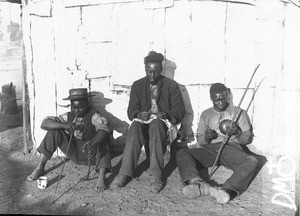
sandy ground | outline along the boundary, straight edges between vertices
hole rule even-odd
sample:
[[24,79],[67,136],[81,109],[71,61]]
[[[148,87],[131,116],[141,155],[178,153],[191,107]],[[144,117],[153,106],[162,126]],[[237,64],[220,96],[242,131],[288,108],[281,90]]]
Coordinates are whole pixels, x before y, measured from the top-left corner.
[[[165,158],[165,167],[164,171],[166,183],[162,191],[158,194],[149,193],[149,177],[147,173],[147,164],[143,153],[140,158],[140,163],[135,178],[124,188],[116,190],[109,189],[100,193],[93,190],[97,179],[95,171],[91,173],[89,181],[80,181],[80,178],[85,176],[87,172],[87,167],[75,165],[71,161],[67,161],[55,198],[53,196],[59,175],[61,171],[63,158],[54,158],[46,165],[49,182],[47,189],[42,190],[37,187],[37,182],[25,182],[26,178],[34,169],[38,161],[38,156],[31,154],[23,155],[22,125],[20,127],[20,115],[8,117],[0,116],[0,174],[0,214],[79,215],[99,215],[103,216],[114,215],[170,215],[174,216],[193,215],[241,215],[245,216],[260,215],[295,215],[295,210],[271,202],[272,197],[276,194],[272,180],[276,176],[268,174],[266,163],[261,169],[251,184],[248,190],[226,205],[217,204],[214,199],[208,196],[203,196],[196,199],[189,199],[183,196],[181,192],[182,187],[176,165],[168,154]],[[214,174],[212,183],[222,183],[231,175],[231,171],[222,167]],[[112,160],[113,172],[107,175],[109,185],[120,168],[121,155],[115,155]],[[53,199],[57,201],[52,204]]]

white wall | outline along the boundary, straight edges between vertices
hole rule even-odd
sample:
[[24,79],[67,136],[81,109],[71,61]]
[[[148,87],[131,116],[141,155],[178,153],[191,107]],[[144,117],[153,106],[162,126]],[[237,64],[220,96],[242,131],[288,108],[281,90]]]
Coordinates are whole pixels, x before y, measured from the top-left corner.
[[17,95],[18,103],[21,103],[22,95],[22,41],[21,22],[20,13],[21,15],[20,5],[16,4],[11,4],[7,2],[0,2],[0,78],[0,88],[4,85],[10,84],[12,82],[16,87],[16,91]]
[[173,6],[167,8],[147,9],[142,1],[134,1],[127,3],[107,1],[96,1],[92,4],[84,1],[64,1],[56,0],[52,2],[31,3],[24,9],[25,37],[29,89],[30,91],[32,127],[37,146],[45,132],[38,128],[45,115],[55,115],[69,109],[62,107],[67,103],[61,99],[67,96],[69,87],[87,87],[92,91],[98,92],[98,96],[93,99],[96,107],[106,110],[116,132],[115,138],[126,131],[129,122],[126,113],[130,86],[134,80],[144,76],[143,59],[150,49],[161,52],[166,56],[165,75],[173,78],[185,88],[191,101],[192,109],[188,109],[188,116],[193,117],[191,132],[196,130],[198,120],[202,111],[212,105],[208,93],[209,85],[214,82],[222,82],[232,89],[235,104],[237,104],[251,75],[258,63],[260,66],[241,107],[247,107],[255,89],[263,78],[267,77],[261,85],[248,112],[253,122],[255,137],[252,148],[260,153],[281,155],[288,154],[295,155],[297,146],[296,139],[299,135],[300,120],[296,107],[299,103],[299,86],[300,76],[298,71],[300,52],[299,22],[300,10],[294,5],[275,0],[256,0],[254,5],[209,1],[174,1]]

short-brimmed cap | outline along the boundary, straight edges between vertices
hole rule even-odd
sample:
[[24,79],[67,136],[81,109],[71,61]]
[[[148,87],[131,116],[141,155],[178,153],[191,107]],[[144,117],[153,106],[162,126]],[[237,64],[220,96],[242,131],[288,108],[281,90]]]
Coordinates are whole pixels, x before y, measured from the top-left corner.
[[64,100],[76,100],[85,99],[96,95],[92,95],[88,93],[87,88],[77,88],[75,89],[70,89],[69,91],[69,95],[68,97],[63,99]]

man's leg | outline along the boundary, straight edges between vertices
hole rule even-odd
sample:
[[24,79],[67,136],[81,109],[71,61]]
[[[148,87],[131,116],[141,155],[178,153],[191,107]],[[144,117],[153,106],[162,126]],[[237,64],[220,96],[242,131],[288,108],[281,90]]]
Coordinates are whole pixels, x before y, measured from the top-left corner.
[[45,173],[45,166],[47,162],[48,158],[42,153],[40,155],[39,162],[38,166],[35,169],[27,178],[27,181],[31,181],[30,182],[35,180],[39,178],[39,177],[44,175]]
[[[37,150],[40,154],[39,164],[38,165],[34,171],[27,177],[27,181],[32,181],[45,174],[45,166],[48,160],[50,160],[54,152],[56,151],[57,147],[63,147],[62,150],[63,148],[66,152],[67,145],[69,138],[68,134],[67,134],[62,130],[55,130],[51,131],[48,131],[45,136]],[[72,146],[69,147],[72,148]]]
[[99,143],[99,145],[97,149],[97,153],[95,159],[96,168],[96,172],[98,172],[98,177],[97,182],[95,188],[96,191],[103,191],[107,189],[107,185],[105,177],[106,172],[111,169],[111,161],[110,150],[109,146],[110,142],[109,136],[108,136],[102,141],[104,142]]
[[128,131],[126,142],[122,158],[122,164],[120,169],[119,174],[114,180],[111,185],[112,188],[119,187],[124,187],[128,178],[133,176],[133,173],[137,165],[139,157],[141,152],[141,148],[145,143],[145,128],[148,126],[136,121],[133,121]]
[[166,124],[162,121],[158,119],[155,119],[150,123],[149,128],[149,159],[150,161],[149,174],[153,177],[152,182],[150,186],[152,192],[156,193],[160,191],[162,187],[163,183],[162,182],[162,170],[164,166],[164,158],[163,156],[166,149],[166,145],[167,145],[166,141],[167,137],[167,128]]
[[181,178],[183,184],[185,185],[182,191],[184,195],[189,196],[187,197],[193,198],[197,197],[201,195],[209,195],[215,198],[218,203],[226,203],[230,200],[230,196],[227,192],[211,186],[203,181],[199,174],[198,169],[203,167],[207,168],[212,166],[217,154],[217,150],[220,145],[212,145],[195,149],[182,149],[177,152],[176,158],[177,164]]
[[226,167],[234,171],[233,172],[233,173],[229,179],[227,179],[223,186],[224,189],[229,189],[235,191],[237,196],[246,190],[251,181],[256,168],[258,164],[258,160],[253,156],[247,154],[239,147],[241,146],[237,146],[234,144],[230,144],[226,146],[225,146],[220,159],[220,163]]
[[199,168],[206,168],[210,166],[212,166],[216,153],[209,151],[205,148],[196,148],[194,149],[181,149],[177,152],[176,156],[176,160],[179,172],[183,185],[193,183],[194,180],[202,179],[201,178],[199,174]]

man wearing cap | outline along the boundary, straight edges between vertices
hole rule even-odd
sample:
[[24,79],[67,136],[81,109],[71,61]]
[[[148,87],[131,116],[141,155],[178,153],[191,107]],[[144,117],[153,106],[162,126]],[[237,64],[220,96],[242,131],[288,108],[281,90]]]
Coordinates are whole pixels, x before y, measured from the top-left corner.
[[151,179],[150,190],[157,194],[162,188],[162,171],[164,164],[164,160],[163,155],[166,149],[167,139],[176,136],[175,125],[181,122],[185,113],[184,105],[181,93],[177,83],[161,74],[163,69],[162,64],[164,57],[162,54],[151,51],[144,59],[146,76],[134,82],[131,88],[129,105],[127,111],[128,116],[132,123],[129,129],[123,154],[121,167],[118,175],[112,183],[111,188],[123,187],[133,175],[135,169],[137,165],[142,146],[145,146],[146,154],[150,162],[149,172]]
[[[232,119],[238,107],[230,105],[229,101],[230,91],[226,86],[220,83],[213,83],[210,88],[210,97],[214,106],[202,112],[198,125],[197,134],[197,143],[192,147],[182,149],[177,152],[176,157],[177,164],[182,182],[184,186],[182,191],[184,195],[193,198],[207,194],[215,198],[218,203],[225,204],[238,195],[246,190],[251,181],[258,163],[257,159],[253,156],[249,155],[243,150],[242,146],[250,144],[253,138],[252,126],[249,117],[245,111],[240,108],[237,117],[237,123],[228,124],[227,129],[223,130],[223,120]],[[216,159],[221,144],[225,138],[227,132],[230,137],[222,152],[219,164],[233,170],[232,176],[226,180],[222,187],[212,187],[201,178],[199,174],[199,169],[211,167]]]
[[88,165],[89,163],[96,166],[95,169],[98,174],[98,178],[95,190],[101,191],[106,189],[105,175],[107,170],[110,170],[111,166],[111,161],[109,147],[109,130],[106,119],[90,106],[88,98],[92,96],[88,93],[86,88],[70,89],[69,92],[69,97],[63,100],[70,100],[71,106],[71,111],[57,116],[48,116],[42,121],[41,128],[48,131],[37,150],[40,154],[40,159],[37,167],[27,178],[28,181],[32,181],[45,174],[45,167],[46,163],[52,156],[58,146],[63,153],[67,155],[74,163],[81,165]]

